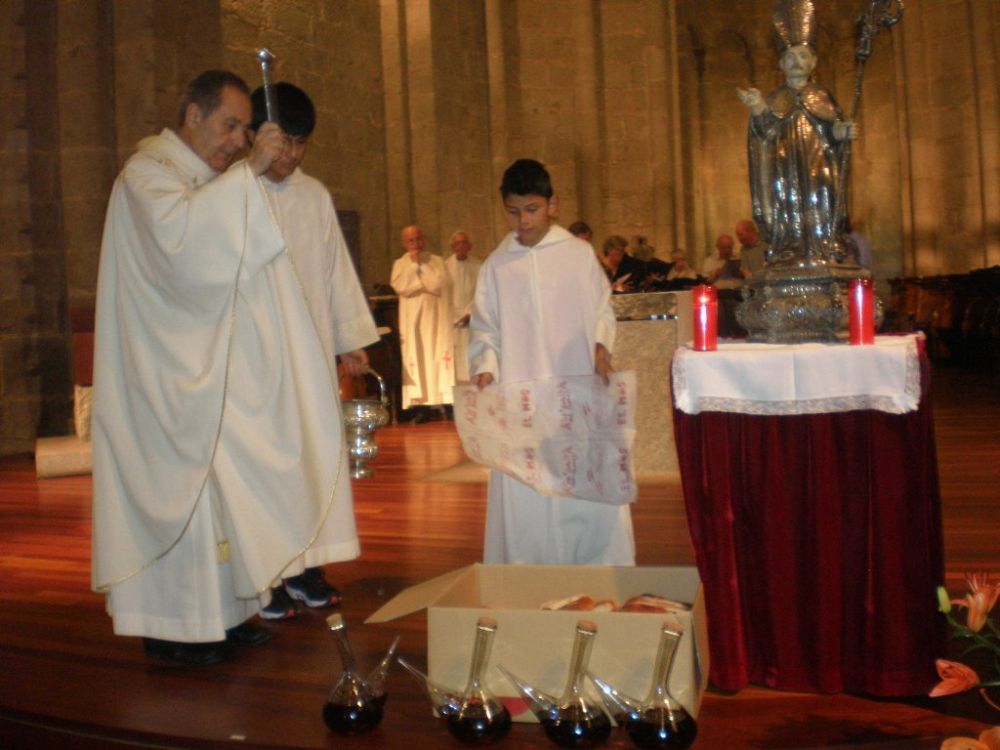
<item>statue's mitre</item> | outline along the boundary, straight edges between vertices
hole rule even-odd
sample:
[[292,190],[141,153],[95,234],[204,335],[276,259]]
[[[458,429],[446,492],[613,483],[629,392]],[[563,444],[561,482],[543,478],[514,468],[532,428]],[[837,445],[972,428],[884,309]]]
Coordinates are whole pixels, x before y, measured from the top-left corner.
[[815,6],[812,0],[778,0],[772,19],[778,45],[781,51],[793,46],[802,45],[814,46],[814,41],[816,30]]

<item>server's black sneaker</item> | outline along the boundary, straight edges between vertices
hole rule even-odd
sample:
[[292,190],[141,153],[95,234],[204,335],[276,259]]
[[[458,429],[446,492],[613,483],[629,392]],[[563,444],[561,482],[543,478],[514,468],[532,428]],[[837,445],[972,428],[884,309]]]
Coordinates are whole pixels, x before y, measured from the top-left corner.
[[339,605],[341,601],[340,592],[326,581],[321,570],[317,568],[308,568],[301,574],[284,580],[285,590],[293,599],[304,602],[309,608],[319,608]]
[[298,606],[295,601],[288,593],[282,585],[271,589],[271,601],[260,611],[260,617],[266,620],[282,620],[291,619],[297,617],[299,613]]

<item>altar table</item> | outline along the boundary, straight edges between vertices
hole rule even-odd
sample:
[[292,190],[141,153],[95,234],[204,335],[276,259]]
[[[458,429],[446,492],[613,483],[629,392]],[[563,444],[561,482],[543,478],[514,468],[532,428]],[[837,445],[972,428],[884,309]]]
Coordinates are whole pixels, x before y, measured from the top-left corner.
[[678,348],[673,360],[674,428],[689,526],[707,603],[712,683],[722,690],[737,690],[752,682],[781,689],[814,692],[852,691],[884,696],[925,694],[935,682],[934,660],[944,652],[945,624],[937,611],[936,588],[944,579],[939,490],[930,397],[928,363],[920,336],[879,336],[874,345],[721,343],[714,353]]

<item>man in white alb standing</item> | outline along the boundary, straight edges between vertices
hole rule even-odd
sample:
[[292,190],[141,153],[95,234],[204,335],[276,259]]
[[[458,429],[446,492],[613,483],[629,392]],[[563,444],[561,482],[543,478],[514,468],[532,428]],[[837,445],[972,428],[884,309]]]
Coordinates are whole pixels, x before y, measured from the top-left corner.
[[418,225],[410,225],[401,230],[401,242],[405,253],[393,263],[390,284],[399,297],[398,324],[402,358],[403,379],[401,409],[413,409],[413,421],[419,423],[444,414],[444,405],[452,404],[454,380],[453,321],[451,310],[450,279],[441,257],[426,250],[424,233]]
[[483,262],[470,254],[472,246],[467,234],[462,231],[457,231],[451,236],[450,246],[453,253],[444,261],[451,281],[453,316],[455,320],[454,347],[455,379],[457,384],[469,381],[468,356],[469,326],[477,278]]

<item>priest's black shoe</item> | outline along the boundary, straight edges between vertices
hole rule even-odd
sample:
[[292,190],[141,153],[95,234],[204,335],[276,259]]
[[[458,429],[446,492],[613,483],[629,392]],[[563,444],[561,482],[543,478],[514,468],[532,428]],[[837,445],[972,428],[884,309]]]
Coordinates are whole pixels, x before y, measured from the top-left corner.
[[183,666],[197,667],[214,665],[224,661],[229,657],[225,641],[216,642],[188,643],[150,638],[143,638],[144,653],[153,658]]
[[249,621],[247,621],[226,631],[226,642],[232,645],[245,646],[253,646],[265,643],[270,640],[271,636],[270,632],[263,627]]

